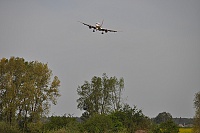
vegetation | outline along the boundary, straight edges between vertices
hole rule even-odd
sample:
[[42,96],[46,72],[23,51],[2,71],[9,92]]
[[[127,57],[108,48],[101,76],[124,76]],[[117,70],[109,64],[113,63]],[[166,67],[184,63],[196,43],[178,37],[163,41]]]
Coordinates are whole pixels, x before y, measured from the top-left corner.
[[196,93],[194,101],[194,105],[196,110],[194,121],[194,130],[196,133],[200,133],[200,92]]
[[28,123],[32,122],[37,123],[44,115],[48,113],[50,105],[50,101],[51,102],[56,105],[56,98],[60,96],[59,93],[58,88],[60,84],[58,77],[54,77],[52,82],[51,79],[52,71],[48,68],[47,64],[44,64],[36,61],[28,62],[22,58],[18,58],[12,57],[10,59],[2,58],[0,61],[0,120],[4,122],[2,124],[6,124],[5,128],[7,128],[8,123],[10,127],[14,128],[17,122],[19,127],[24,132],[28,130],[28,128],[34,126]]
[[83,121],[78,121],[77,118],[66,116],[61,117],[55,116],[50,117],[48,122],[45,125],[45,131],[53,131],[58,132],[56,131],[63,132],[75,132],[80,133],[84,132],[89,133],[117,133],[133,133],[137,130],[139,129],[150,130],[151,126],[151,121],[148,117],[144,116],[141,110],[137,110],[136,107],[132,108],[127,105],[126,104],[123,108],[118,111],[115,111],[109,114],[95,114],[91,117],[88,118]]
[[193,132],[192,128],[179,128],[179,133],[192,133]]
[[[118,111],[116,111],[111,114],[111,118],[113,119],[113,123],[115,124],[115,130],[120,131],[122,129],[128,132],[129,133],[133,133],[137,130],[143,129],[144,130],[150,130],[151,126],[151,120],[142,113],[142,110],[138,110],[135,105],[132,109],[129,105],[125,104],[125,106],[121,109]],[[119,130],[116,129],[120,128],[119,129]]]
[[110,112],[114,111],[118,111],[121,107],[121,97],[122,91],[124,87],[124,82],[123,78],[120,78],[119,81],[116,77],[112,77],[108,78],[106,74],[104,73],[102,77],[103,78],[94,76],[91,80],[91,83],[87,81],[81,86],[79,86],[77,90],[78,94],[80,97],[81,98],[77,99],[78,105],[77,107],[82,110],[85,110],[84,116],[91,116],[94,114],[107,114]]
[[173,118],[173,121],[178,125],[182,126],[186,126],[189,127],[187,126],[191,127],[193,124],[194,119],[192,118],[183,118],[179,117],[181,118]]
[[163,113],[159,113],[153,120],[154,124],[154,126],[152,126],[152,133],[177,133],[179,132],[179,128],[177,124],[174,122],[171,114],[166,112],[161,112]]
[[171,114],[166,112],[161,112],[163,113],[160,113],[153,119],[155,123],[159,124],[172,120],[172,115]]
[[[47,65],[36,61],[28,62],[21,58],[10,57],[10,59],[2,58],[0,61],[0,132],[3,133],[84,133],[134,133],[138,130],[142,130],[149,133],[179,133],[179,129],[181,133],[189,133],[191,129],[178,128],[177,124],[174,122],[170,113],[163,112],[158,114],[158,116],[153,119],[151,119],[146,116],[135,106],[132,107],[127,104],[122,103],[122,92],[124,88],[124,78],[117,79],[116,77],[109,77],[104,73],[101,78],[94,76],[91,80],[91,82],[85,81],[83,85],[77,87],[77,92],[79,96],[77,100],[78,108],[85,111],[80,118],[72,117],[72,115],[54,116],[46,117],[50,108],[50,103],[56,104],[57,98],[60,96],[58,88],[60,85],[60,80],[55,76],[51,81],[52,72]],[[195,131],[199,132],[198,126],[199,118],[199,102],[200,104],[199,93],[197,93],[195,99],[196,116],[195,117]]]

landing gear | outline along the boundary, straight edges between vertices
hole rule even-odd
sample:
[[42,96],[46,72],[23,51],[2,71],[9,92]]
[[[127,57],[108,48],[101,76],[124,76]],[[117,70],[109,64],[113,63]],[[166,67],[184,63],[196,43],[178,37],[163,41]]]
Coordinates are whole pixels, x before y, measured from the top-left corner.
[[104,32],[101,33],[104,34]]
[[95,32],[95,30],[92,31]]

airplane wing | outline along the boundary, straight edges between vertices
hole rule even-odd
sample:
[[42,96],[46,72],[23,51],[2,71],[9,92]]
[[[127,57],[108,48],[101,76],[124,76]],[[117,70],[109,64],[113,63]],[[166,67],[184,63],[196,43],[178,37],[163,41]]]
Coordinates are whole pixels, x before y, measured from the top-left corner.
[[78,22],[83,23],[81,24],[88,26],[91,30],[91,28],[96,29],[96,27],[82,22],[78,21]]
[[107,29],[101,28],[101,31],[105,31],[106,33],[109,32],[117,32],[119,31]]

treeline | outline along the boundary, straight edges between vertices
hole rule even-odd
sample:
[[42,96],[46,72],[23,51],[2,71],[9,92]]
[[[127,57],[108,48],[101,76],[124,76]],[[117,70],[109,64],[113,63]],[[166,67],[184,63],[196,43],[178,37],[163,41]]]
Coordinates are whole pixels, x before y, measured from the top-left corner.
[[67,133],[70,132],[75,132],[80,133],[84,132],[89,133],[105,133],[103,132],[111,133],[115,132],[116,133],[120,132],[123,133],[133,133],[138,129],[149,130],[151,127],[151,120],[143,114],[141,110],[137,110],[135,106],[132,108],[125,104],[124,108],[118,111],[113,112],[109,114],[93,114],[93,116],[86,119],[79,118],[73,117],[67,116],[69,117],[64,116],[60,117],[61,116],[53,116],[48,119],[49,121],[45,124],[45,128],[52,131],[58,130],[56,131],[63,131]]
[[[149,118],[142,113],[142,110],[138,110],[135,106],[132,109],[130,106],[126,105],[123,108],[118,111],[112,112],[108,114],[94,114],[92,117],[85,119],[74,117],[70,115],[66,116],[67,115],[59,116],[52,116],[48,118],[41,118],[41,120],[36,122],[29,122],[27,125],[26,130],[22,130],[18,124],[10,126],[11,125],[4,123],[6,122],[0,122],[0,132],[3,133],[22,133],[20,132],[27,133],[84,133],[134,133],[138,130],[142,131],[145,133],[178,133],[178,127],[173,121],[171,118],[163,118],[159,117],[161,113],[157,116],[154,120]],[[159,123],[157,123],[155,119],[159,119]]]
[[194,124],[194,119],[192,118],[183,118],[179,117],[181,118],[173,118],[173,120],[177,125],[182,124],[183,126],[192,125]]
[[[48,67],[48,65],[37,61],[26,61],[22,58],[11,57],[10,59],[2,58],[0,61],[0,133],[84,133],[134,133],[138,130],[142,130],[143,132],[154,133],[178,133],[178,126],[173,120],[171,114],[164,112],[159,114],[155,119],[151,119],[143,114],[141,110],[137,109],[136,106],[131,107],[127,104],[122,102],[123,101],[122,94],[124,90],[124,78],[108,77],[105,72],[101,77],[95,76],[89,81],[85,81],[83,85],[78,86],[77,93],[79,97],[77,100],[77,108],[84,111],[80,119],[70,116],[52,116],[48,118],[46,117],[50,109],[50,104],[57,104],[57,99],[60,95],[58,89],[60,85],[60,81],[56,75],[52,80],[52,72]],[[200,102],[196,102],[198,106]]]

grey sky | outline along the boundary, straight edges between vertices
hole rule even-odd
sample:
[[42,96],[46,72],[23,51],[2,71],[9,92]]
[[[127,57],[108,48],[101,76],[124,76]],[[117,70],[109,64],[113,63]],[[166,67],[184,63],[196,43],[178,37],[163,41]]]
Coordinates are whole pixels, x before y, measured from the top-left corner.
[[[10,58],[11,56],[22,57],[29,61],[36,60],[48,64],[54,75],[58,76],[61,81],[60,91],[62,96],[60,97],[56,106],[52,106],[50,114],[62,115],[66,113],[74,114],[74,116],[80,116],[82,112],[78,110],[76,100],[78,97],[76,90],[78,86],[83,84],[85,80],[89,80],[94,76],[101,76],[104,72],[109,76],[123,77],[125,81],[124,101],[132,106],[135,105],[140,109],[142,109],[144,114],[150,117],[154,117],[159,113],[165,111],[171,113],[173,117],[193,117],[194,113],[193,104],[194,94],[200,90],[200,0],[155,0],[112,0],[108,1],[104,0],[99,1],[93,0],[82,1],[80,0],[36,0],[32,1],[20,0],[0,0],[0,58]],[[94,24],[104,19],[104,23],[103,27],[123,31],[118,33],[110,33],[102,35],[100,32],[94,33],[85,26],[76,21],[82,21],[89,24]]]

